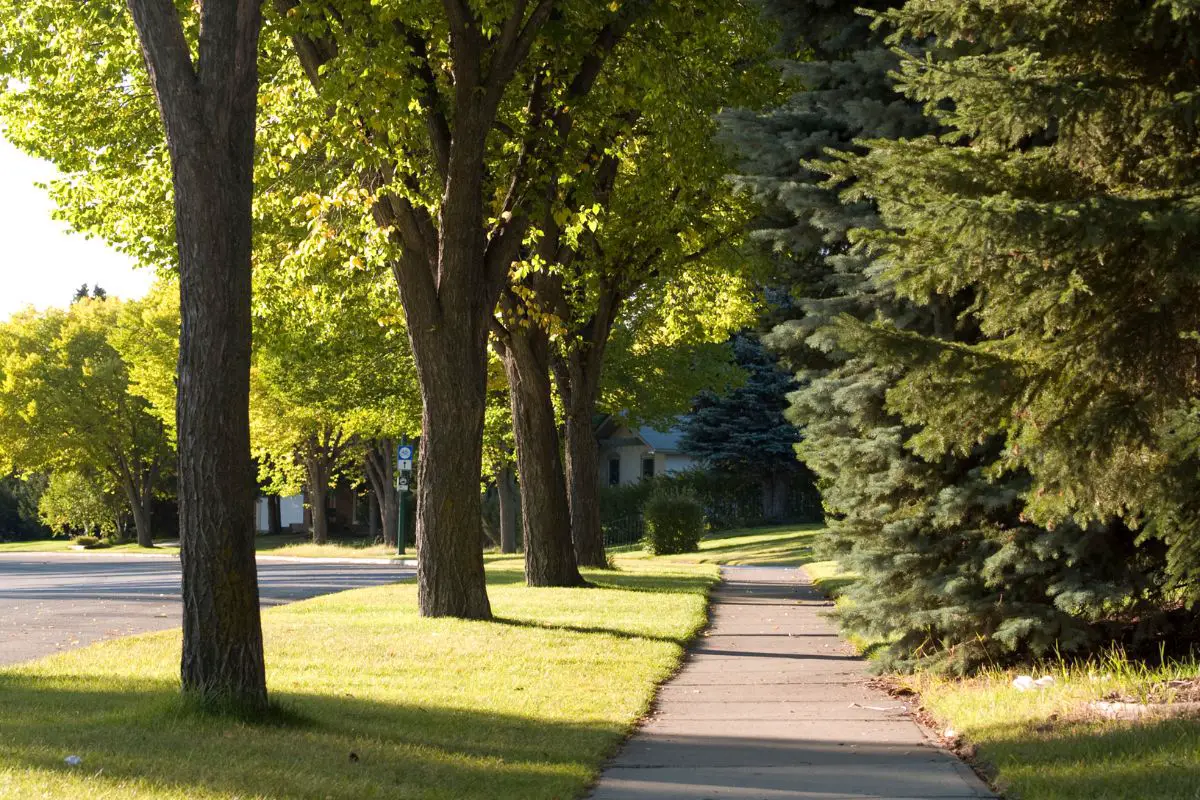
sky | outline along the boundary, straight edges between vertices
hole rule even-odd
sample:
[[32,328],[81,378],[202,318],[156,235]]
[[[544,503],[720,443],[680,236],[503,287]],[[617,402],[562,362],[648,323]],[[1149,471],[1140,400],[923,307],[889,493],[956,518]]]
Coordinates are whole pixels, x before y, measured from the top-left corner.
[[35,186],[35,182],[51,180],[56,174],[53,165],[24,155],[0,135],[0,321],[28,304],[40,309],[55,305],[66,305],[80,284],[100,285],[112,296],[132,299],[144,296],[153,280],[153,270],[135,268],[132,260],[110,248],[98,239],[88,239],[70,231],[66,225],[51,218],[54,206],[45,191]]

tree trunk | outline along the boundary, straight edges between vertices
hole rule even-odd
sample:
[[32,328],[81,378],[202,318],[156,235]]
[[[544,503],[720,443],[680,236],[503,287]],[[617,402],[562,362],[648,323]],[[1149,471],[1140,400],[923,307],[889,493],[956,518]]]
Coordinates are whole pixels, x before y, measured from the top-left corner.
[[[450,329],[441,332],[451,346],[441,348],[429,340],[422,346],[429,359],[416,358],[422,373],[423,409],[421,447],[417,467],[416,505],[417,509],[416,542],[418,561],[418,602],[421,615],[432,617],[449,616],[472,619],[492,618],[479,539],[481,512],[479,484],[482,470],[482,444],[486,388],[486,352],[453,341],[456,333]],[[418,326],[410,325],[410,333]]]
[[399,506],[398,493],[394,485],[389,484],[383,494],[383,501],[380,508],[381,521],[383,528],[383,536],[385,545],[394,548],[398,545],[399,525]]
[[257,54],[262,12],[258,0],[202,0],[198,7],[200,35],[195,63],[176,5],[158,0],[128,0],[164,125],[172,166],[181,299],[181,330],[178,369],[177,430],[183,609],[182,689],[203,703],[263,710],[267,701],[254,546],[255,475],[250,453],[249,420],[253,167],[258,79]]
[[564,445],[573,542],[578,563],[582,566],[601,568],[608,567],[600,515],[598,449],[592,422],[596,410],[605,355],[612,329],[623,302],[623,295],[617,285],[607,282],[601,286],[595,313],[575,332],[574,341],[569,350],[559,352],[553,363],[556,382],[565,410]]
[[[124,495],[132,517],[139,547],[153,548],[153,538],[151,521],[152,509],[151,504],[153,500],[152,493],[154,471],[150,468],[145,468],[139,473],[134,473],[134,467],[123,457],[118,457],[115,467],[111,474],[116,478]],[[119,523],[117,532],[122,535],[128,534],[127,527]]]
[[152,511],[148,502],[140,501],[130,505],[139,547],[150,548],[154,547],[152,527]]
[[540,329],[514,326],[499,349],[508,376],[519,474],[523,525],[526,581],[528,586],[579,586],[585,583],[579,572],[571,539],[571,517],[565,487],[565,476],[559,448],[549,370],[549,336]]
[[381,512],[377,496],[373,488],[368,495],[368,540],[373,544],[379,540],[380,536]]
[[282,532],[281,498],[277,495],[270,495],[266,497],[268,516],[268,533],[276,535],[283,533]]
[[327,502],[329,487],[329,466],[316,458],[311,458],[306,462],[308,493],[308,500],[311,522],[311,532],[313,544],[323,545],[328,543],[328,521]]
[[178,369],[177,428],[183,610],[182,689],[202,703],[264,710],[267,700],[254,545],[255,473],[250,451],[248,404],[251,339],[251,307],[253,167],[258,79],[257,56],[262,11],[258,0],[203,0],[199,5],[200,35],[195,63],[176,5],[158,0],[128,0],[164,126],[173,172],[174,206],[181,295],[181,327]]
[[[153,476],[148,468],[141,474],[135,475],[129,463],[122,458],[117,461],[116,473],[133,521],[139,547],[153,548],[152,519],[152,486]],[[128,533],[124,526],[119,526],[118,532],[122,534]]]
[[577,408],[568,410],[564,428],[567,482],[573,542],[578,563],[582,566],[604,568],[609,567],[605,550],[599,500],[598,447],[592,422],[593,403],[577,403]]
[[500,548],[502,553],[507,554],[517,553],[517,516],[519,500],[513,470],[511,464],[507,464],[497,475],[497,485],[499,505]]
[[366,472],[381,522],[384,544],[390,547],[395,547],[397,543],[398,519],[398,497],[395,481],[396,464],[395,460],[396,448],[394,440],[388,438],[373,441],[367,451],[366,462]]

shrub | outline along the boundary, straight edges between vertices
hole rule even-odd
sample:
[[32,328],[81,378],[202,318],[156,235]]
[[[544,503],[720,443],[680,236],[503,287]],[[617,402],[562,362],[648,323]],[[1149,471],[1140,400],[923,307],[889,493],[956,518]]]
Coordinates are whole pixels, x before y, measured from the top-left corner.
[[704,526],[704,512],[701,503],[691,494],[659,492],[652,495],[647,501],[644,508],[647,550],[656,555],[690,552],[697,550]]
[[[681,493],[695,497],[703,507],[707,525],[714,530],[760,525],[772,521],[764,513],[763,480],[759,476],[702,469],[692,469],[686,471],[657,476],[628,485],[601,488],[600,500],[602,524],[607,528],[623,528],[630,519],[641,516],[649,498],[655,493]],[[790,522],[820,522],[823,518],[820,496],[815,487],[811,474],[804,470],[798,470],[783,475],[785,497],[783,520]]]

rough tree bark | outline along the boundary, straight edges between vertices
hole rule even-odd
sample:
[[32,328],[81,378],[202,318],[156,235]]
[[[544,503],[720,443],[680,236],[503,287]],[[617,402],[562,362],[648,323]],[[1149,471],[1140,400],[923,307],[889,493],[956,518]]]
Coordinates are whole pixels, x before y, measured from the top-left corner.
[[500,548],[502,553],[507,554],[517,553],[517,523],[519,499],[512,464],[507,464],[497,473],[497,484],[499,505],[500,527]]
[[246,709],[265,709],[267,700],[254,546],[255,474],[250,454],[249,401],[253,164],[258,80],[257,53],[262,14],[258,0],[198,0],[199,26],[198,56],[194,63],[177,7],[171,0],[128,0],[163,123],[172,166],[181,299],[181,332],[178,371],[177,428],[183,607],[182,690],[205,705],[230,705]]
[[550,378],[550,344],[548,334],[539,328],[513,325],[496,344],[508,377],[519,475],[523,525],[526,581],[529,586],[579,586],[585,583],[579,572],[571,539],[571,516],[566,494],[565,475],[560,454]]
[[600,568],[608,567],[600,515],[598,461],[598,447],[592,422],[598,401],[605,352],[623,297],[615,282],[605,280],[602,284],[595,313],[575,332],[573,348],[557,355],[554,362],[554,375],[565,410],[564,447],[566,458],[566,476],[570,506],[572,536],[578,565]]

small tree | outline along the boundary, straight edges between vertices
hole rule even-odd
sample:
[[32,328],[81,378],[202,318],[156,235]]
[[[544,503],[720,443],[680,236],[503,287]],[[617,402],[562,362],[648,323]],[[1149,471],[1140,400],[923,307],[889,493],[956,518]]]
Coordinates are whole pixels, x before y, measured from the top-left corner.
[[147,402],[131,393],[128,366],[112,343],[122,310],[119,300],[78,299],[67,309],[20,312],[0,328],[0,451],[19,472],[74,472],[103,477],[104,482],[122,495],[134,521],[140,545],[153,546],[151,503],[171,459],[171,450],[162,422],[153,415]]
[[81,533],[86,536],[113,537],[119,533],[119,514],[112,495],[97,485],[96,480],[74,471],[60,471],[53,474],[38,502],[38,514],[43,523],[56,533]]
[[697,397],[692,411],[683,424],[682,448],[711,467],[724,471],[754,476],[762,485],[762,512],[765,519],[780,519],[785,513],[790,477],[806,471],[797,459],[795,449],[800,439],[799,430],[784,417],[789,395],[796,387],[795,379],[779,366],[776,358],[751,334],[740,334],[733,339],[737,365],[747,373],[743,384],[723,394],[707,391]]

